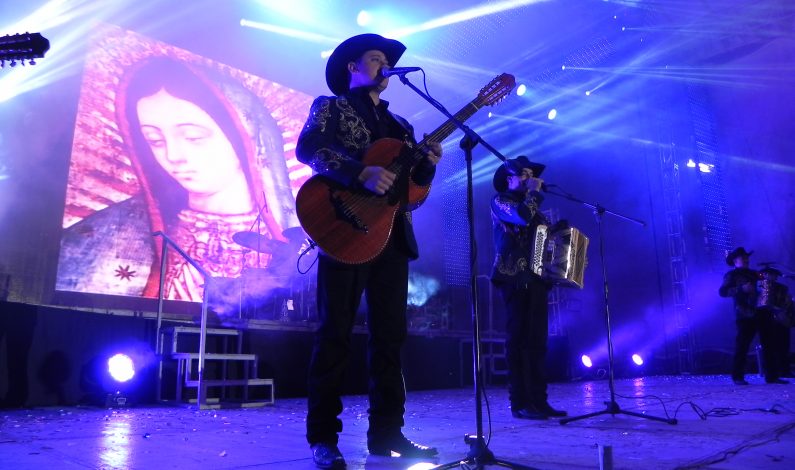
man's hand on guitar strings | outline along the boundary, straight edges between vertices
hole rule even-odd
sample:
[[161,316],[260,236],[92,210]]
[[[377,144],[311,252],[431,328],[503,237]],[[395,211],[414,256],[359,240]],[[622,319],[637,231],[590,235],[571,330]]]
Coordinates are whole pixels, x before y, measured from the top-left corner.
[[[442,146],[440,142],[427,142],[424,148],[427,151],[426,156],[432,165],[437,165],[441,158],[442,154]],[[424,138],[427,138],[427,134],[425,134]]]
[[358,176],[358,180],[365,188],[378,195],[384,195],[392,186],[396,178],[396,174],[380,166],[366,166]]

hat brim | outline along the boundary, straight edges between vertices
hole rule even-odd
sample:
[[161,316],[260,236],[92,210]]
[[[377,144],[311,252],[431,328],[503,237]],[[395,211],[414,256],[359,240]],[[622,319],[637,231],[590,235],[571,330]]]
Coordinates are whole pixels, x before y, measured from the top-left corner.
[[493,177],[493,187],[499,192],[505,192],[508,188],[507,177],[511,174],[508,170],[507,165],[520,169],[529,168],[533,170],[533,174],[536,178],[540,176],[546,167],[545,165],[530,161],[528,157],[524,156],[520,156],[514,159],[509,159],[505,164],[501,164],[497,169]]
[[734,260],[739,256],[743,256],[750,257],[755,251],[746,252],[745,247],[739,247],[729,253],[726,257],[726,263],[730,266],[734,266]]
[[329,88],[335,95],[341,95],[349,91],[349,75],[347,64],[360,58],[366,51],[377,50],[384,53],[390,66],[394,66],[406,50],[406,46],[397,40],[385,38],[376,34],[367,33],[351,37],[340,44],[332,53],[328,60],[326,68],[326,81]]

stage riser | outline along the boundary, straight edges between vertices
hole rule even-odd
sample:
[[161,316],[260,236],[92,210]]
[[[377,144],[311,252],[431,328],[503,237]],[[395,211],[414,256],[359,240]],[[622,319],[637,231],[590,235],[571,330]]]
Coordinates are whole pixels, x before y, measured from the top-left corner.
[[[81,373],[85,371],[87,365],[102,355],[131,344],[143,344],[154,345],[154,321],[142,318],[13,304],[1,304],[0,311],[4,325],[10,325],[5,336],[29,342],[29,352],[26,360],[23,348],[0,348],[0,397],[4,396],[10,381],[19,382],[19,377],[9,377],[7,354],[12,362],[27,362],[28,406],[78,405],[88,399],[85,384],[81,388]],[[250,329],[245,331],[243,351],[259,356],[259,377],[272,377],[278,385],[276,389],[277,398],[302,397],[306,395],[307,370],[314,337],[311,326],[289,330]],[[459,337],[429,337],[410,335],[404,355],[405,380],[409,390],[423,390],[456,387],[460,382]],[[366,334],[354,333],[352,346],[353,352],[344,390],[345,394],[361,394],[367,391],[366,358]],[[136,400],[154,403],[156,389],[154,385],[156,362],[149,369],[141,373],[146,383],[143,391],[136,396]]]

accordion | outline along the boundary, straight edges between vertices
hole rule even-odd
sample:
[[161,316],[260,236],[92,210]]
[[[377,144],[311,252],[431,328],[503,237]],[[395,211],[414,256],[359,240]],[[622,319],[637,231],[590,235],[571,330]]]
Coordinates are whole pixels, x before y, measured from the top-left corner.
[[534,273],[558,286],[583,288],[584,273],[587,262],[587,251],[589,239],[576,228],[571,227],[551,233],[548,225],[539,225],[536,230],[531,256],[531,268]]

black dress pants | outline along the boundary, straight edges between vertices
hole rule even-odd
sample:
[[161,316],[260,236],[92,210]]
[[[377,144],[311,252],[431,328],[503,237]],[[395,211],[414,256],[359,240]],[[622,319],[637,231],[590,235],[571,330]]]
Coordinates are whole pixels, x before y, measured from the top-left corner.
[[548,288],[545,282],[540,279],[535,279],[525,285],[518,287],[507,284],[500,284],[499,287],[505,303],[507,320],[506,329],[506,355],[508,370],[509,399],[511,408],[514,412],[529,407],[543,407],[547,401],[547,382],[545,370],[545,361],[548,344]]
[[307,439],[310,444],[322,442],[338,443],[338,433],[342,431],[342,422],[338,417],[343,409],[341,394],[345,370],[348,364],[351,351],[351,337],[356,315],[363,291],[367,305],[367,324],[369,335],[367,349],[369,381],[369,420],[368,439],[385,439],[398,433],[402,427],[406,399],[400,354],[407,335],[406,311],[409,257],[391,241],[382,254],[372,262],[359,265],[343,264],[321,254],[318,266],[317,302],[320,325],[316,333],[309,372],[308,395]]
[[776,341],[773,320],[769,312],[759,311],[751,318],[740,318],[736,319],[737,332],[733,364],[732,377],[735,380],[743,379],[745,374],[746,360],[751,343],[757,332],[759,333],[763,359],[765,378],[768,381],[779,379],[778,355],[780,354]]

